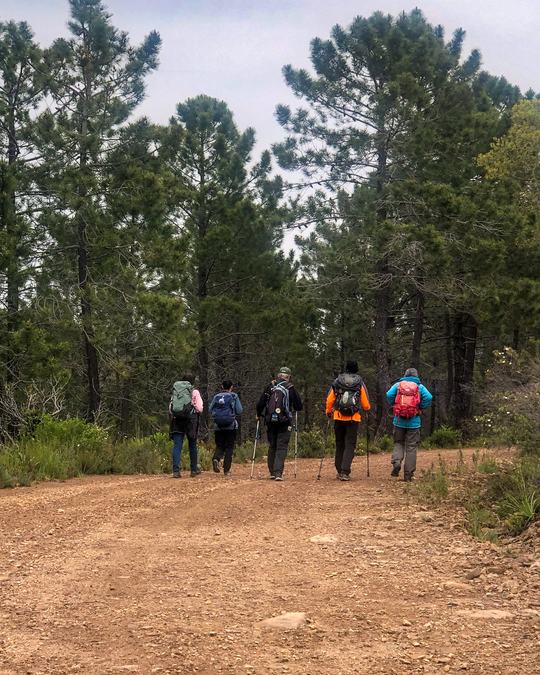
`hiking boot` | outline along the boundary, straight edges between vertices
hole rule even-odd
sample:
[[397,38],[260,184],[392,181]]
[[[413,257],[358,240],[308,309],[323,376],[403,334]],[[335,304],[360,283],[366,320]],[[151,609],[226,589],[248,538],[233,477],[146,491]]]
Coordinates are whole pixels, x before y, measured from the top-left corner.
[[195,477],[201,474],[202,472],[203,471],[199,468],[198,467],[195,471],[191,471],[190,476],[191,477]]
[[182,478],[181,477],[181,473],[179,472],[174,472],[173,474],[173,478],[176,479]]
[[213,458],[212,462],[213,470],[216,473],[220,473],[220,463],[218,459],[217,458]]
[[275,476],[275,480],[278,481],[283,481],[283,479],[282,474],[278,473],[276,473]]
[[341,475],[343,475],[339,472],[337,473],[336,474],[336,478],[337,480],[341,480]]
[[269,478],[271,479],[269,480],[275,480],[276,478],[275,474],[271,473],[273,474],[270,474]]
[[407,482],[411,482],[413,479],[413,474],[411,473],[405,473],[404,476],[404,481]]
[[341,481],[349,481],[351,480],[350,475],[349,475],[345,473],[341,473],[339,478],[340,478]]
[[226,471],[225,473],[224,471],[224,476],[228,477],[231,476],[231,472],[230,471]]
[[398,477],[400,473],[400,466],[394,466],[394,467],[391,472],[391,477]]

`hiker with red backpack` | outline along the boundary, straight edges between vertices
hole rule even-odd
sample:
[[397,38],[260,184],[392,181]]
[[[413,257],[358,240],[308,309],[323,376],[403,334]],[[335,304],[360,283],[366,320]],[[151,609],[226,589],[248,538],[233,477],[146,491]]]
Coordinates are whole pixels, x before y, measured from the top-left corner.
[[419,379],[418,372],[415,368],[408,368],[403,377],[390,388],[387,393],[387,400],[393,407],[394,417],[393,421],[394,429],[394,448],[391,461],[393,466],[391,477],[398,477],[404,461],[404,479],[407,483],[412,480],[416,467],[417,448],[420,441],[421,411],[431,405],[432,395]]
[[293,412],[302,411],[303,405],[300,397],[291,381],[291,370],[286,367],[282,367],[273,381],[266,387],[259,400],[256,407],[258,420],[263,416],[267,427],[267,434],[269,447],[268,452],[268,467],[271,479],[282,482],[285,461],[292,430]]
[[223,469],[225,477],[230,474],[238,425],[237,417],[243,413],[242,405],[237,394],[233,392],[233,382],[225,379],[222,383],[222,391],[214,396],[208,408],[214,422],[215,441],[216,447],[212,461],[213,471],[220,474],[220,463],[223,459]]
[[326,400],[326,413],[329,418],[333,418],[336,445],[335,464],[338,479],[344,481],[350,481],[351,467],[357,443],[358,430],[361,419],[361,410],[368,411],[371,407],[367,390],[361,377],[358,373],[358,365],[356,361],[347,361],[344,373],[340,374],[333,383]]
[[173,478],[181,478],[181,453],[185,435],[187,436],[190,456],[191,477],[195,477],[202,472],[198,464],[198,455],[197,440],[199,415],[203,410],[203,402],[200,392],[191,384],[193,377],[187,374],[183,379],[175,382],[169,406],[170,437],[173,442],[172,456],[173,470]]

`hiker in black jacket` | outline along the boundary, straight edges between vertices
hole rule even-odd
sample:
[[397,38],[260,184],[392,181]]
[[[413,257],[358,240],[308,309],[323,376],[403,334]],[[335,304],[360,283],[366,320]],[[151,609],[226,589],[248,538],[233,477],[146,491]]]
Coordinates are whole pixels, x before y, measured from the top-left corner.
[[279,481],[283,480],[284,465],[292,430],[293,413],[302,410],[303,406],[300,396],[291,382],[291,370],[286,367],[281,367],[274,381],[266,387],[257,404],[257,418],[263,417],[267,427],[268,445],[268,466],[270,474],[270,478]]

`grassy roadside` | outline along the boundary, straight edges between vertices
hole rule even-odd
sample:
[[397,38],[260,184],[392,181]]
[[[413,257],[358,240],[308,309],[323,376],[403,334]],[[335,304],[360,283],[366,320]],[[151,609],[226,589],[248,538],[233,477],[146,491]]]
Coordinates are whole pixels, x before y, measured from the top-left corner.
[[[64,480],[76,476],[96,474],[157,474],[171,471],[171,443],[168,433],[161,432],[141,438],[115,440],[105,429],[78,419],[69,419],[61,421],[46,417],[35,429],[15,443],[0,446],[0,488],[26,486],[36,481],[51,480]],[[335,454],[334,435],[321,429],[298,432],[298,458],[313,458]],[[198,440],[199,464],[203,470],[209,470],[214,449],[214,442]],[[253,440],[247,440],[235,448],[234,463],[243,463],[251,461],[253,450]],[[375,453],[391,450],[392,444],[391,437],[383,437],[370,446],[370,452]],[[259,460],[266,454],[264,436],[259,442],[257,456]],[[358,454],[366,454],[366,437],[359,439]],[[188,469],[189,454],[185,449],[182,455],[183,469]],[[290,443],[293,449],[294,438]]]
[[534,454],[518,454],[514,461],[497,459],[486,450],[478,449],[473,454],[472,465],[464,463],[462,454],[457,464],[450,467],[440,459],[427,471],[422,472],[410,489],[410,493],[421,502],[443,508],[453,508],[462,512],[465,529],[478,540],[495,542],[518,534],[528,527],[540,514],[540,458]]

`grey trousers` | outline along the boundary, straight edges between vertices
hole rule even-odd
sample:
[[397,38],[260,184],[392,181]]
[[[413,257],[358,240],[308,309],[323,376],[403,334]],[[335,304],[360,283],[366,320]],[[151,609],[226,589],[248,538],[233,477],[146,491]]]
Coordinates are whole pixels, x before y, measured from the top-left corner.
[[420,441],[420,428],[405,428],[394,426],[394,448],[391,461],[394,466],[400,468],[404,459],[404,473],[407,475],[412,475],[416,468],[417,447]]

